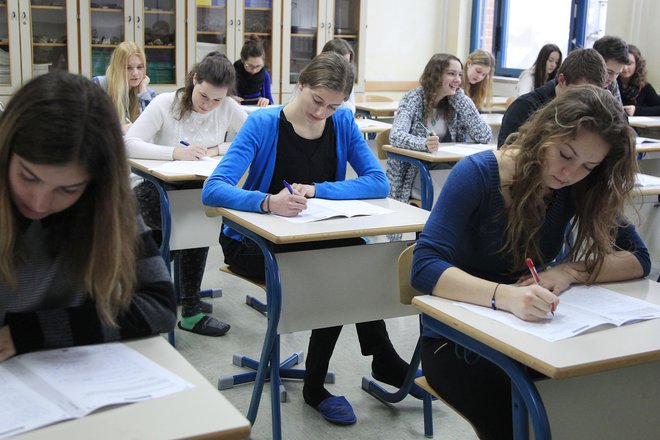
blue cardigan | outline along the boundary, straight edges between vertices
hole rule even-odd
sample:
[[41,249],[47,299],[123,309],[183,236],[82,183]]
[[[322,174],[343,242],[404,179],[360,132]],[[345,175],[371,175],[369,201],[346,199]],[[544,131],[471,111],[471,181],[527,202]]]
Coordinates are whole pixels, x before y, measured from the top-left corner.
[[[202,203],[208,206],[217,206],[246,211],[261,212],[261,205],[267,194],[270,186],[275,166],[279,131],[280,113],[283,107],[279,106],[257,110],[250,115],[235,138],[225,156],[206,182],[202,192]],[[383,170],[358,129],[351,111],[345,108],[339,108],[332,117],[336,136],[337,170],[334,182],[314,182],[316,190],[316,197],[327,199],[351,199],[386,198],[389,191],[389,184]],[[359,176],[354,179],[346,180],[347,162]],[[249,173],[242,189],[235,186],[249,167]],[[225,227],[225,234],[235,239],[240,239],[241,235]]]

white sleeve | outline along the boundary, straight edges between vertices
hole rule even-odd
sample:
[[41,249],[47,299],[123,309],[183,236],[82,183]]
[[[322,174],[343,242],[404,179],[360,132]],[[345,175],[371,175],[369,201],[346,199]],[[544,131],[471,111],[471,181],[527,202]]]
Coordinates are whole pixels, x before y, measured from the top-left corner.
[[516,88],[516,93],[518,97],[522,95],[530,92],[534,90],[534,75],[530,70],[526,70],[521,73]]
[[170,146],[158,145],[151,142],[170,117],[171,101],[169,94],[160,94],[145,109],[131,126],[126,134],[124,139],[128,157],[132,158],[166,160],[173,160],[173,153],[175,146]]
[[353,89],[350,94],[348,100],[342,103],[342,106],[345,107],[349,108],[354,115],[356,111],[355,97]]

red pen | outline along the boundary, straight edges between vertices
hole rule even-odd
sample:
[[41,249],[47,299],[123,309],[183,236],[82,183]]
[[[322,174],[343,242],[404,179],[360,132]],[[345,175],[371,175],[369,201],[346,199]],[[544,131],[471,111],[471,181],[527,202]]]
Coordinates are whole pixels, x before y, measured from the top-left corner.
[[[531,258],[526,258],[526,263],[536,284],[540,284],[540,278],[536,270],[533,262]],[[554,316],[555,305],[553,303],[551,313]]]

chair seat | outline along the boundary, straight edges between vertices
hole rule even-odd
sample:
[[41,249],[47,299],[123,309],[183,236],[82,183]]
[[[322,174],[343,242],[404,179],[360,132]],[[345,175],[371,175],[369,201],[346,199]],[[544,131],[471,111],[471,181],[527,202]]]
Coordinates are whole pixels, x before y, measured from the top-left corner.
[[422,208],[422,202],[420,199],[410,198],[409,200],[409,204],[412,205],[413,205],[419,208]]
[[266,288],[265,280],[243,276],[232,271],[229,266],[223,265],[218,269],[222,272],[235,276],[253,284],[265,290]]
[[419,377],[415,378],[414,382],[417,385],[433,396],[438,399],[441,399],[439,395],[436,392],[428,383],[424,375]]

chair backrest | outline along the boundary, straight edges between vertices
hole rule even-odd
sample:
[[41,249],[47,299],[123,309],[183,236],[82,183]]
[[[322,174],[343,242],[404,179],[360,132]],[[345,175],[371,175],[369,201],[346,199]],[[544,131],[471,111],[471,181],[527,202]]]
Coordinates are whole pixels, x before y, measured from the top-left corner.
[[506,101],[505,106],[507,109],[517,98],[517,96],[510,96],[512,97],[508,97]]
[[414,249],[414,245],[413,245],[406,248],[400,255],[398,261],[398,274],[400,298],[400,303],[410,305],[414,296],[424,295],[425,294],[415,289],[410,283],[412,259]]
[[378,133],[375,140],[377,149],[377,155],[379,160],[387,160],[387,155],[385,151],[383,151],[382,146],[390,143],[390,139],[389,141],[390,135],[390,129],[385,130],[385,131]]
[[391,102],[395,101],[392,98],[384,96],[378,95],[368,95],[364,94],[366,95],[360,95],[356,96],[356,101],[359,102]]

